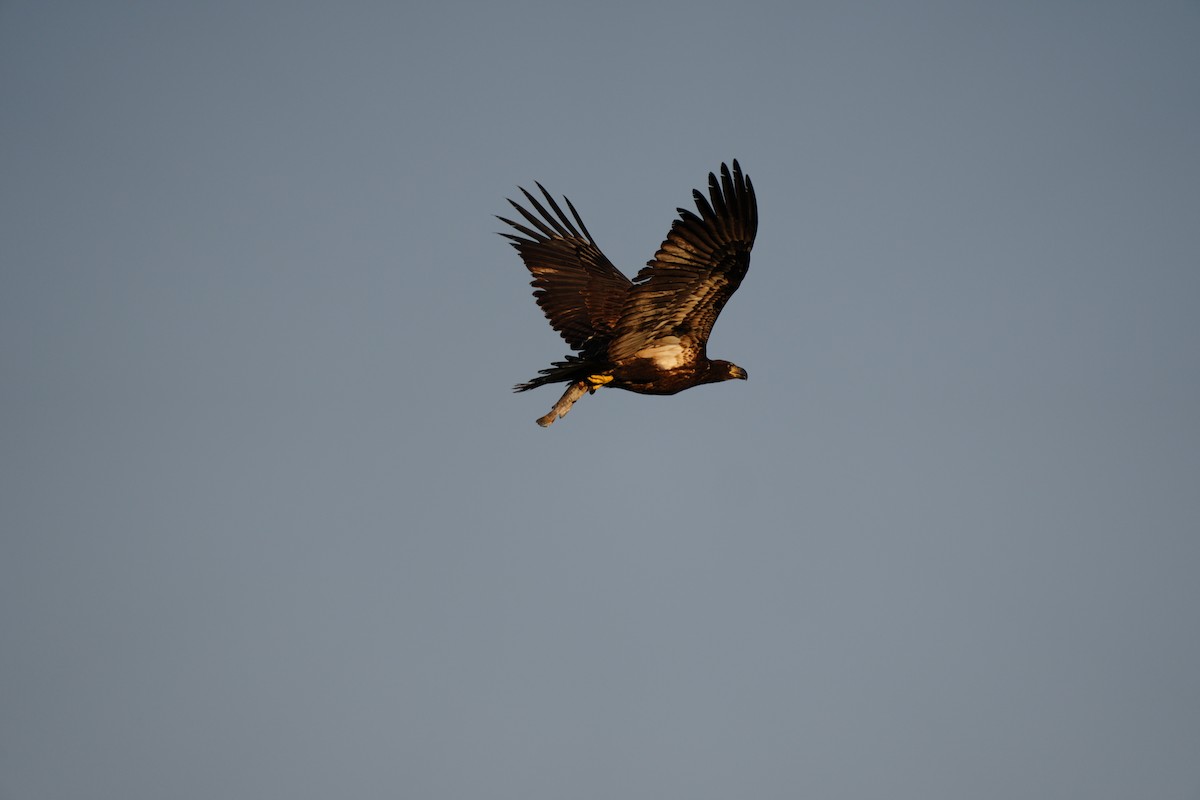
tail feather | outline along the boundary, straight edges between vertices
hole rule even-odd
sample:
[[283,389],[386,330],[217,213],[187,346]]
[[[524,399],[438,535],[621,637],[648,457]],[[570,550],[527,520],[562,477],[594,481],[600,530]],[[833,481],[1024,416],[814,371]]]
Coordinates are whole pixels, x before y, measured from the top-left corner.
[[549,367],[539,371],[539,376],[528,381],[514,386],[513,392],[522,392],[554,383],[578,381],[603,370],[603,366],[599,365],[587,358],[572,355],[568,355],[565,361],[555,362]]

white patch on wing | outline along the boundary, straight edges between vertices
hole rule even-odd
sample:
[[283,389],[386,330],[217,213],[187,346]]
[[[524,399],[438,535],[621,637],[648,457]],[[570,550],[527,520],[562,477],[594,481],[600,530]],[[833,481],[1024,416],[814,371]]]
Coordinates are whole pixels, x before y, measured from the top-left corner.
[[658,368],[666,370],[673,369],[680,366],[684,363],[685,350],[678,337],[666,337],[655,342],[655,343],[636,352],[636,357],[653,361]]

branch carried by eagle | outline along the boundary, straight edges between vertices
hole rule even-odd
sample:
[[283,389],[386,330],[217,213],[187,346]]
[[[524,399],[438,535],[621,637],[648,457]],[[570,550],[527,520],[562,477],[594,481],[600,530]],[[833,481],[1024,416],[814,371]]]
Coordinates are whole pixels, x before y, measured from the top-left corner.
[[708,199],[700,191],[692,191],[698,214],[683,208],[653,259],[630,282],[601,252],[573,205],[564,197],[571,219],[539,182],[546,205],[522,187],[521,191],[536,214],[509,199],[526,224],[497,217],[522,235],[505,233],[532,275],[533,294],[553,328],[559,332],[574,352],[540,372],[538,377],[514,387],[517,392],[564,381],[570,385],[550,412],[536,421],[544,428],[565,415],[581,396],[605,386],[646,394],[670,395],[700,384],[747,378],[747,371],[727,361],[707,359],[706,344],[719,314],[746,274],[757,229],[757,205],[752,183],[734,159],[731,170],[722,163],[719,176],[708,174]]

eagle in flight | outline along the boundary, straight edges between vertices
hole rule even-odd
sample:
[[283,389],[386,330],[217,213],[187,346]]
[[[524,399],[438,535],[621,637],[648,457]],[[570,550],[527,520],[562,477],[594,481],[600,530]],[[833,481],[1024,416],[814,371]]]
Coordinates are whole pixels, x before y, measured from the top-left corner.
[[575,352],[513,389],[523,391],[561,381],[570,385],[550,412],[536,421],[544,427],[565,415],[580,397],[604,385],[644,394],[670,395],[700,384],[748,378],[745,370],[731,362],[707,358],[706,345],[718,315],[746,275],[757,228],[757,205],[752,183],[734,159],[731,170],[722,163],[719,176],[709,173],[708,199],[699,191],[692,191],[698,214],[682,208],[655,256],[630,282],[602,253],[570,201],[564,198],[573,222],[541,184],[537,184],[550,210],[528,191],[520,189],[536,214],[509,199],[527,225],[498,216],[521,235],[504,232],[532,275],[533,295],[552,326]]

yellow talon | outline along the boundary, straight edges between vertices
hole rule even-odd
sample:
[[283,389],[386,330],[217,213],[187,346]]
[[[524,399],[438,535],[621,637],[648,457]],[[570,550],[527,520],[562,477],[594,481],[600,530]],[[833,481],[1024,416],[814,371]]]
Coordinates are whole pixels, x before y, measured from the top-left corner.
[[613,376],[610,374],[598,374],[589,376],[585,379],[588,384],[589,393],[594,393],[596,389],[613,381]]

